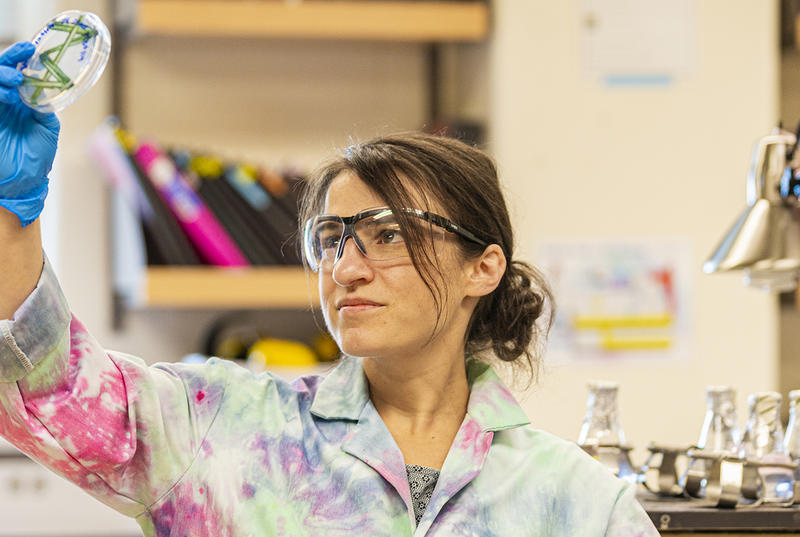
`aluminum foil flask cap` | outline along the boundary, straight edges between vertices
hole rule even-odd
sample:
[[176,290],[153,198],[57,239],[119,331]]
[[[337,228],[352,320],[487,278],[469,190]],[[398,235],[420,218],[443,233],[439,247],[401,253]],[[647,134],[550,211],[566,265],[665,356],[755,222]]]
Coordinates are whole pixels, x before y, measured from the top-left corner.
[[758,459],[771,454],[784,454],[784,438],[783,429],[780,418],[780,408],[782,397],[780,393],[767,391],[753,393],[748,396],[749,416],[742,444],[743,455],[753,459]]

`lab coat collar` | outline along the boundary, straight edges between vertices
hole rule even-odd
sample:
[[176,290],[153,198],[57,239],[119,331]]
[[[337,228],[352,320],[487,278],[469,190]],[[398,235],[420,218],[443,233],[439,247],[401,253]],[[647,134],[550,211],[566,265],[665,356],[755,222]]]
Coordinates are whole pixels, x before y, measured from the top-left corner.
[[483,431],[496,431],[524,426],[531,423],[513,395],[498,376],[490,365],[477,359],[468,359],[467,364],[467,376],[470,387],[470,394],[468,403],[467,414],[473,417]]
[[[476,359],[468,359],[466,371],[470,392],[467,414],[473,418],[483,431],[497,431],[526,425],[530,422],[512,394],[489,365]],[[310,410],[314,415],[326,419],[341,419],[358,421],[369,398],[368,382],[363,371],[361,358],[345,357],[341,362],[320,384]]]
[[334,370],[330,372],[320,384],[316,393],[310,410],[312,414],[325,419],[341,419],[358,421],[363,409],[369,398],[368,382],[362,367],[361,359],[345,356]]

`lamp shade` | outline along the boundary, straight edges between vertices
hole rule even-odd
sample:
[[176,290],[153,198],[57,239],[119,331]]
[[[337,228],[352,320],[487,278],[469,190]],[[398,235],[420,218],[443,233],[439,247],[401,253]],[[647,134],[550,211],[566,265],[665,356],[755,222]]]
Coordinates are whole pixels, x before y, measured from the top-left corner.
[[746,283],[774,291],[786,291],[794,288],[800,268],[800,224],[793,216],[790,206],[780,195],[781,178],[788,173],[793,173],[786,161],[787,150],[795,144],[795,135],[783,132],[766,137],[757,144],[747,183],[747,194],[748,204],[727,232],[703,266],[703,271],[707,273],[738,270],[746,270]]

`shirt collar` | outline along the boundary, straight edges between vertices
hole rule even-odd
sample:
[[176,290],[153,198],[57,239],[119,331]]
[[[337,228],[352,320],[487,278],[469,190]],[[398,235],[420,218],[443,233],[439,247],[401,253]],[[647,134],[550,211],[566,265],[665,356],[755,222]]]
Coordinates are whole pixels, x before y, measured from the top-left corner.
[[346,419],[357,421],[368,399],[368,382],[362,368],[362,359],[345,356],[333,371],[329,373],[319,386],[311,407],[311,412],[316,416],[327,419]]
[[467,359],[467,376],[470,387],[470,394],[467,413],[475,419],[484,431],[497,431],[527,425],[530,421],[513,395],[498,376],[490,365],[477,359]]
[[[468,359],[467,364],[467,375],[470,391],[467,414],[474,418],[484,431],[494,431],[513,428],[529,424],[530,422],[514,397],[489,364],[475,359]],[[345,357],[340,363],[320,384],[311,407],[311,412],[316,416],[327,419],[344,419],[358,421],[364,407],[369,398],[368,382],[363,371],[361,358]]]

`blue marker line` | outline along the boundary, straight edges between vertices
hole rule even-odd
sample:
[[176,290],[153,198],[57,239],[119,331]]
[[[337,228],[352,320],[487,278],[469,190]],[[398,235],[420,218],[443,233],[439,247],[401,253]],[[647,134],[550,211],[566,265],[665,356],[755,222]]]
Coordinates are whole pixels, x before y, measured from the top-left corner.
[[654,87],[661,87],[670,85],[673,81],[671,76],[667,75],[610,75],[603,78],[606,85],[610,87],[635,87],[639,86]]

